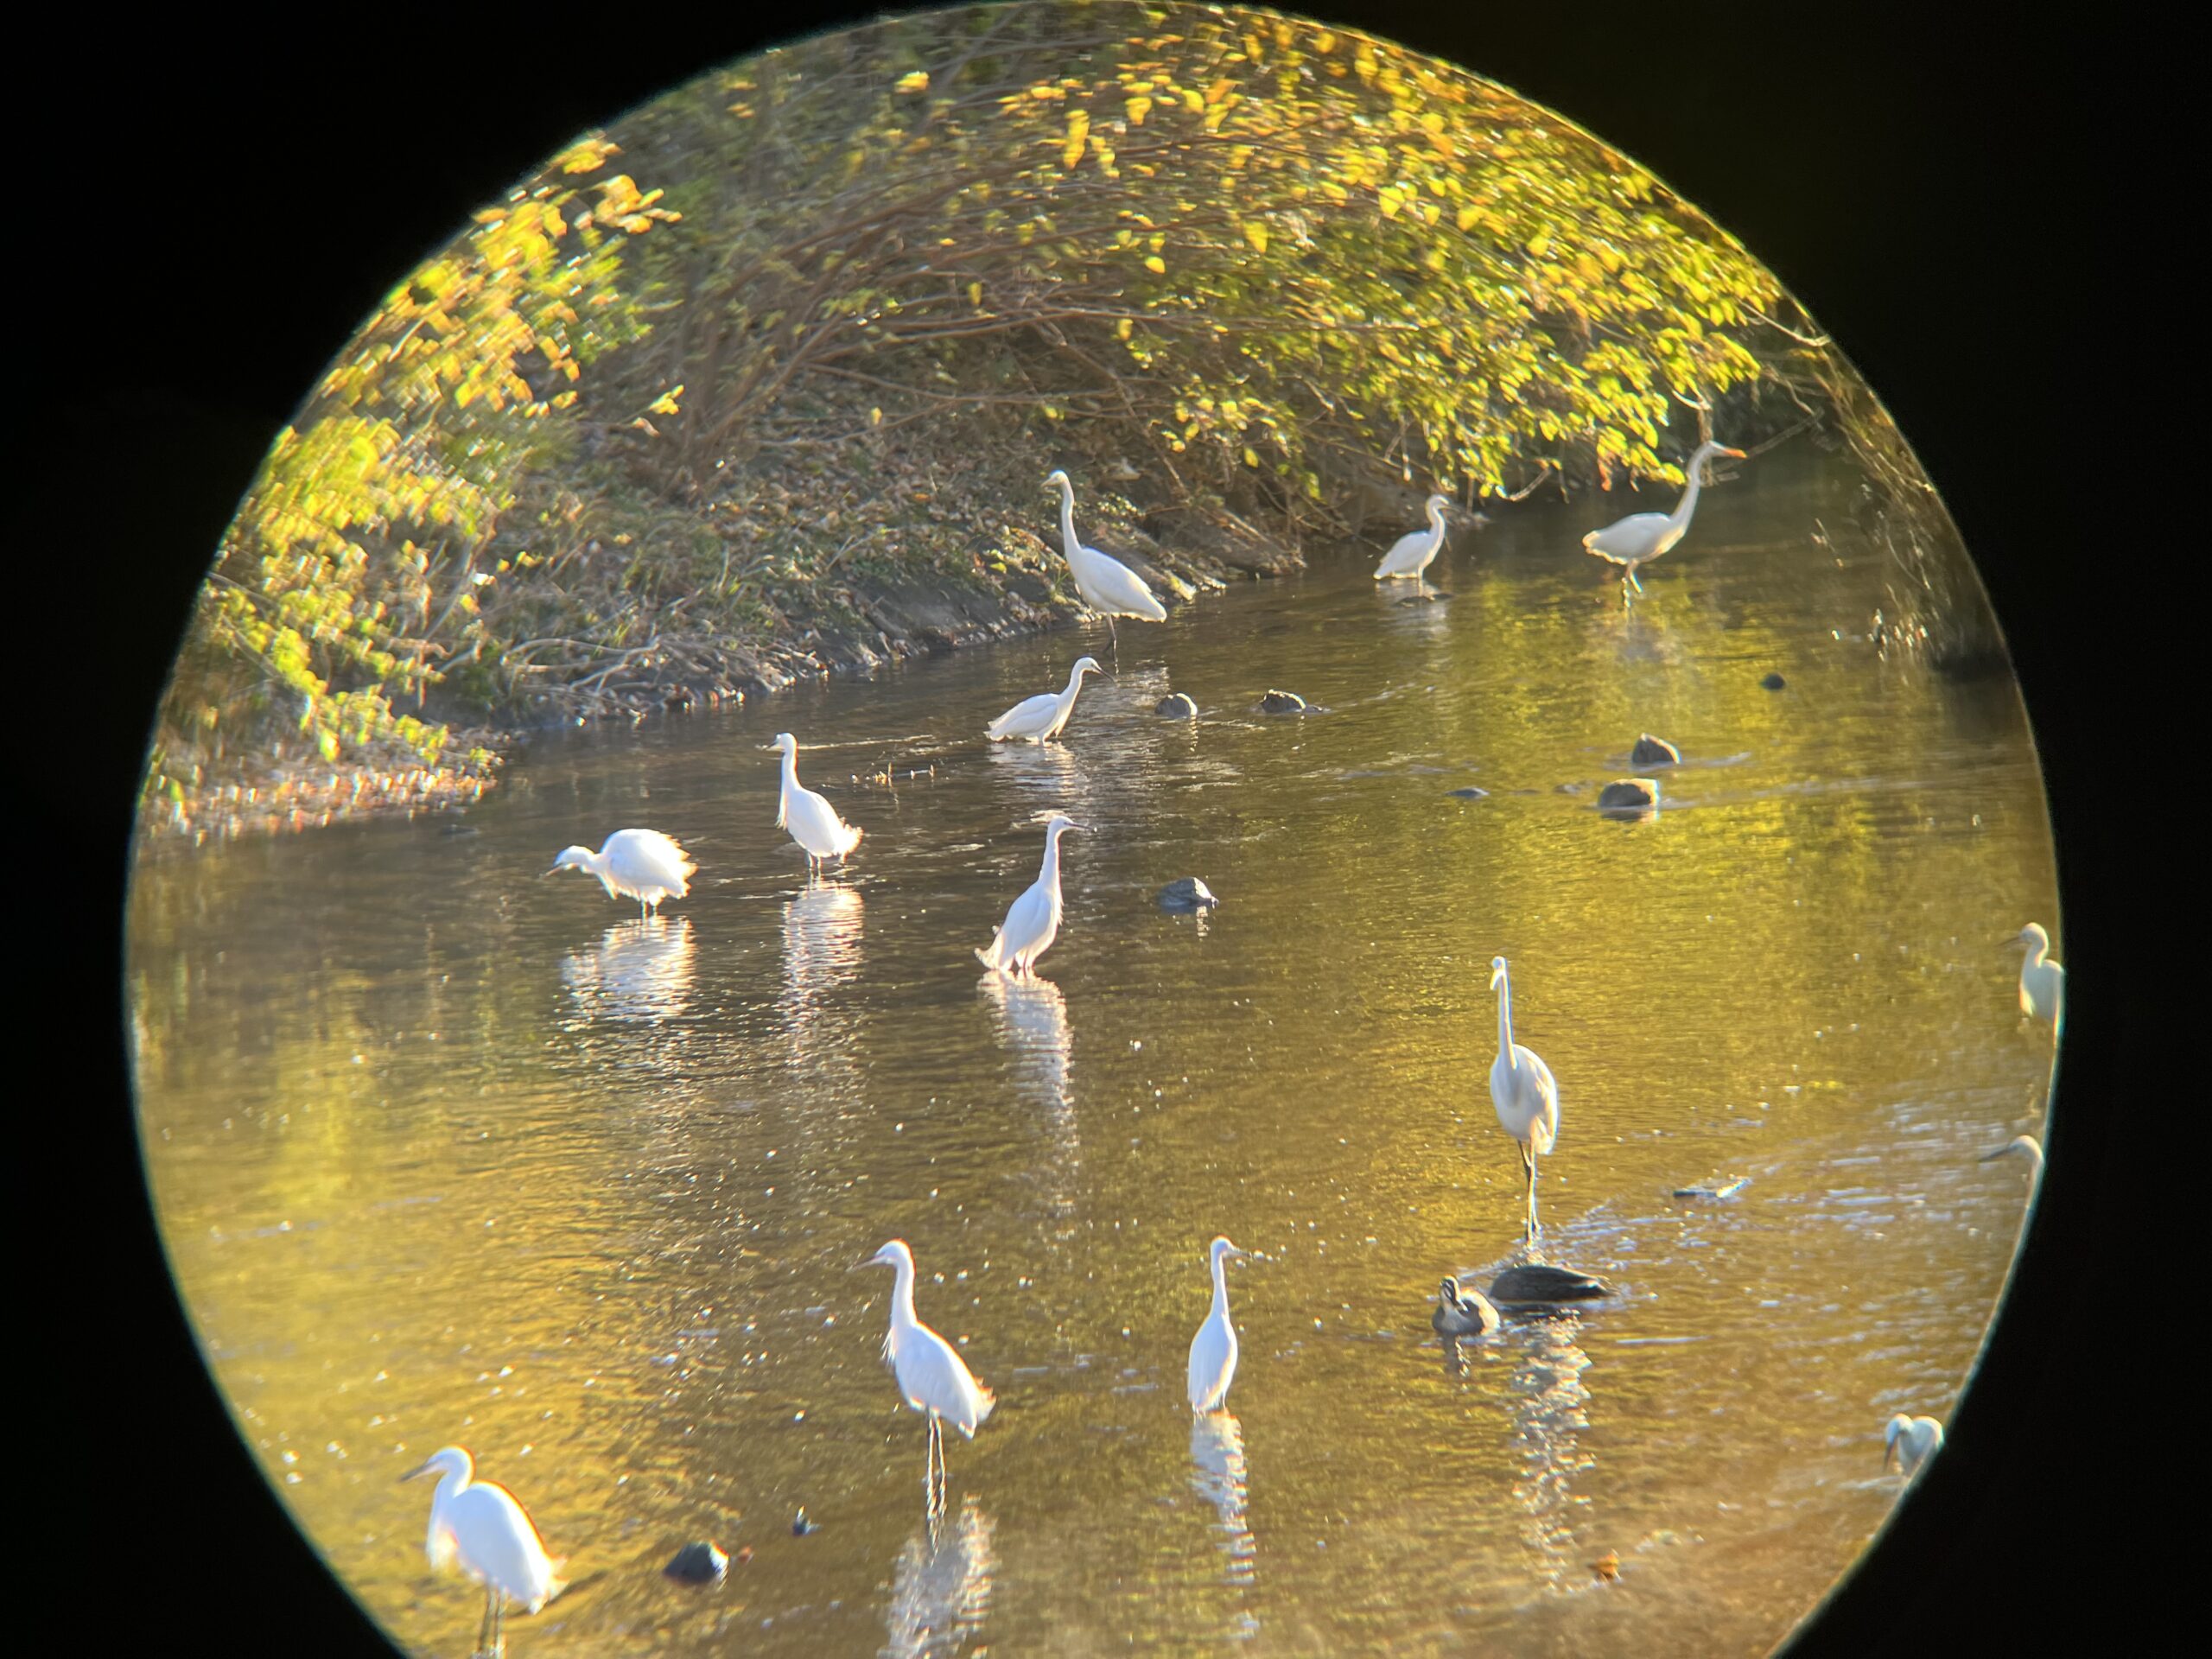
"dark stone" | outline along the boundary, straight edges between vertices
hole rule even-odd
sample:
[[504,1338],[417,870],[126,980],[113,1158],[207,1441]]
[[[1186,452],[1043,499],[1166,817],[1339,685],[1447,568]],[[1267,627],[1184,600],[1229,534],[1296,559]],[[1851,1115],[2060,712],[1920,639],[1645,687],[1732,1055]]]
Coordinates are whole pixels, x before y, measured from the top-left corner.
[[1493,1302],[1526,1306],[1547,1306],[1602,1299],[1612,1293],[1603,1281],[1567,1269],[1543,1264],[1525,1264],[1504,1269],[1494,1280],[1487,1294]]
[[793,1536],[804,1536],[819,1529],[808,1519],[804,1507],[801,1506],[797,1511],[791,1528]]
[[1270,689],[1263,696],[1257,705],[1261,712],[1274,714],[1300,713],[1307,709],[1306,702],[1297,694]]
[[1155,714],[1166,717],[1189,719],[1196,717],[1198,711],[1194,701],[1186,695],[1180,693],[1172,693],[1160,700],[1155,708]]
[[1770,672],[1763,677],[1760,683],[1763,688],[1771,691],[1778,691],[1784,689],[1787,683],[1783,677],[1777,672]]
[[1631,764],[1639,766],[1670,766],[1680,763],[1680,751],[1671,743],[1647,733],[1640,735],[1631,752],[1630,757]]
[[1160,890],[1158,895],[1158,902],[1163,909],[1183,912],[1198,911],[1217,906],[1221,903],[1200,879],[1185,877],[1173,881]]
[[710,1541],[702,1541],[690,1543],[682,1548],[663,1570],[667,1577],[685,1583],[703,1584],[721,1581],[728,1570],[728,1556]]
[[1598,806],[1601,811],[1642,811],[1655,807],[1658,801],[1658,791],[1655,784],[1646,779],[1611,781],[1602,787],[1598,797]]
[[1672,1197],[1680,1199],[1725,1200],[1733,1197],[1749,1185],[1748,1178],[1736,1178],[1723,1183],[1674,1189]]
[[1489,791],[1475,786],[1466,786],[1449,791],[1448,794],[1450,798],[1471,800],[1486,798]]

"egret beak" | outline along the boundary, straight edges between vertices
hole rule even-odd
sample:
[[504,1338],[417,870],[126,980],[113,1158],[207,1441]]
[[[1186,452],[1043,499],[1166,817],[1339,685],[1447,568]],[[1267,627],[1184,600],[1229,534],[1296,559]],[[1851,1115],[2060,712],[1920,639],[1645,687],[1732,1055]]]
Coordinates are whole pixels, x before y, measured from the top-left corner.
[[426,1461],[399,1478],[399,1483],[404,1484],[431,1471],[432,1463]]
[[1978,1161],[1989,1162],[2006,1155],[2015,1150],[2012,1143],[2004,1146],[1983,1154]]
[[541,874],[541,879],[559,872],[563,866],[557,864]]
[[1898,1443],[1896,1438],[1891,1438],[1886,1444],[1882,1467],[1885,1471],[1899,1463],[1900,1459]]
[[1731,448],[1721,449],[1719,454],[1732,458],[1740,459],[1745,459],[1748,458],[1745,452],[1738,448]]

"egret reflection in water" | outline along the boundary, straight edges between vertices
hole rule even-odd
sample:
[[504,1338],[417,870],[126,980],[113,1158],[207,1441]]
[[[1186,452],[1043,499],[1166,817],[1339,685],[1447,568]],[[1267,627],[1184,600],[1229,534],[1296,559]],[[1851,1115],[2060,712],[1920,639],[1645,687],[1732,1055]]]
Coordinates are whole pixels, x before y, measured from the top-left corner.
[[994,1522],[972,1495],[967,1495],[958,1516],[947,1526],[926,1522],[903,1544],[895,1565],[890,1601],[886,1613],[887,1641],[880,1651],[884,1659],[914,1659],[959,1650],[981,1630],[988,1616],[997,1563],[993,1547]]
[[862,963],[862,900],[858,890],[841,884],[812,885],[785,904],[783,912],[784,973],[785,990],[781,1003],[797,1027],[827,993],[856,977]]
[[1081,1145],[1071,1087],[1071,1037],[1065,995],[1056,984],[1043,979],[1016,980],[995,972],[982,976],[980,988],[992,1006],[1003,1043],[1011,1058],[1011,1079],[1016,1097],[1037,1109],[1052,1144],[1048,1176],[1052,1211],[1056,1218],[1070,1216],[1075,1208],[1074,1183],[1081,1164]]
[[579,1012],[587,1017],[632,1021],[658,1021],[682,1014],[688,1006],[693,976],[695,945],[689,917],[654,917],[631,919],[607,929],[598,947],[563,957],[561,976]]
[[1230,1584],[1243,1585],[1253,1582],[1256,1545],[1247,1522],[1248,1465],[1240,1422],[1231,1413],[1223,1410],[1192,1414],[1190,1449],[1193,1469],[1190,1478],[1192,1489],[1216,1508],[1220,1546],[1226,1558],[1224,1577]]

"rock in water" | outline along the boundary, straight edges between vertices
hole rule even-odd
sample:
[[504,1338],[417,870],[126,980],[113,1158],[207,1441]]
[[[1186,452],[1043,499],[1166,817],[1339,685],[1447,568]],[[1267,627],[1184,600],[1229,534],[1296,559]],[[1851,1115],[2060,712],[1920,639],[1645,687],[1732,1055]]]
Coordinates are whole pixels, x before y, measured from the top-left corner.
[[1656,807],[1659,797],[1656,784],[1647,779],[1637,779],[1608,783],[1600,790],[1597,804],[1600,811],[1609,814],[1641,815]]
[[1192,698],[1183,693],[1172,693],[1160,700],[1155,708],[1155,714],[1164,717],[1186,719],[1196,718],[1198,712],[1197,705]]
[[1297,694],[1270,689],[1265,692],[1258,705],[1260,711],[1271,714],[1282,714],[1303,712],[1308,708],[1306,701]]
[[1488,1292],[1490,1299],[1496,1303],[1525,1306],[1548,1306],[1575,1301],[1599,1300],[1611,1294],[1611,1288],[1599,1279],[1564,1268],[1541,1264],[1526,1264],[1503,1269],[1495,1279]]
[[1763,688],[1771,691],[1778,691],[1784,689],[1787,683],[1783,677],[1777,672],[1770,672],[1763,677],[1760,683]]
[[792,1525],[791,1530],[794,1536],[804,1536],[819,1529],[808,1517],[804,1507],[801,1506],[798,1509]]
[[1182,878],[1170,883],[1160,890],[1157,901],[1163,909],[1182,912],[1200,911],[1217,906],[1221,902],[1198,878]]
[[1680,752],[1675,746],[1664,740],[1646,733],[1640,734],[1630,753],[1631,765],[1641,766],[1670,766],[1680,763]]
[[684,1583],[702,1584],[718,1581],[725,1576],[728,1563],[728,1556],[711,1541],[702,1541],[690,1543],[682,1548],[664,1569],[664,1575]]
[[1473,786],[1467,786],[1449,791],[1449,798],[1469,800],[1486,798],[1489,792],[1478,787]]

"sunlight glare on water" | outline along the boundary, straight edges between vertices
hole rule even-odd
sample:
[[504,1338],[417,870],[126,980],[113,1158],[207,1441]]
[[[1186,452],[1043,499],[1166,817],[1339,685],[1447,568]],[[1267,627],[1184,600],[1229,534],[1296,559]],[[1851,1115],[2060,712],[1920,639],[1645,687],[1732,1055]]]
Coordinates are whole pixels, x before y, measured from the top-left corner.
[[[1446,601],[1407,604],[1408,584],[1375,584],[1371,550],[1206,599],[1164,626],[1122,625],[1118,670],[1086,685],[1063,742],[988,747],[982,726],[1089,651],[1116,669],[1103,628],[1027,639],[773,698],[765,708],[537,741],[449,834],[445,819],[362,824],[147,856],[129,921],[142,1122],[162,1222],[196,1325],[262,1467],[313,1539],[375,1616],[415,1652],[454,1650],[478,1611],[421,1553],[426,1496],[392,1479],[438,1445],[474,1451],[528,1505],[575,1586],[510,1642],[528,1654],[1161,1651],[1635,1652],[1642,1658],[1769,1650],[1879,1527],[1897,1483],[1880,1476],[1881,1426],[1891,1411],[1947,1414],[1969,1370],[2014,1249],[2018,1173],[1975,1160],[2037,1117],[2050,1054],[2013,1005],[2024,920],[2056,918],[2052,847],[2030,736],[2010,683],[1955,684],[1884,662],[1859,639],[1880,586],[1809,533],[1855,481],[1785,450],[1706,495],[1694,538],[1647,572],[1633,611],[1576,547],[1611,504],[1524,511],[1455,534],[1430,576]],[[1561,1087],[1558,1148],[1542,1165],[1547,1257],[1616,1281],[1616,1300],[1446,1353],[1430,1332],[1437,1280],[1457,1270],[1480,1287],[1517,1246],[1521,1171],[1485,1084],[1496,1029],[1493,956],[1510,959],[1516,1035],[1548,1062]],[[912,1243],[920,1317],[957,1344],[1000,1405],[973,1443],[950,1438],[951,1507],[933,1548],[921,1529],[922,1429],[878,1357],[891,1280],[849,1271],[888,1237]],[[539,880],[561,847],[636,824],[676,836],[698,861],[689,898],[645,921],[573,871]],[[1063,845],[1067,919],[1033,984],[983,975],[971,955],[1036,873],[1048,808],[1086,828]],[[1182,1396],[1183,1356],[1208,1298],[1206,1242],[1218,1231],[1265,1254],[1230,1273],[1243,1357],[1225,1419],[1195,1426]],[[847,869],[809,890],[799,851],[774,826],[778,762],[758,746],[789,728],[804,777],[867,835]],[[1660,774],[1661,810],[1627,823],[1594,811],[1643,730],[1672,740],[1682,766]],[[753,1547],[721,1591],[683,1588],[658,1573],[694,1536]],[[1201,919],[1156,907],[1154,895],[1186,874],[1223,903]],[[1304,696],[1307,715],[1254,712],[1270,687]],[[1746,1177],[1727,1199],[1675,1199],[1678,1187]],[[1189,693],[1196,722],[1160,720],[1160,696]]]

